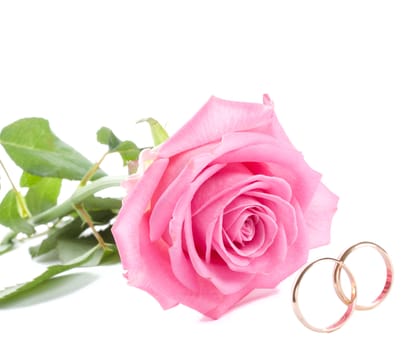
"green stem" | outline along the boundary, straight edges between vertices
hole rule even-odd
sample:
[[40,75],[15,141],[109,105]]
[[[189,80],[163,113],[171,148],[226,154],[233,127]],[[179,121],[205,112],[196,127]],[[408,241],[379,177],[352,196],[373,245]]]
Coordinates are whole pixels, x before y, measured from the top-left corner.
[[16,196],[17,206],[18,206],[19,214],[23,219],[31,217],[31,214],[27,206],[25,199],[18,190],[10,176],[4,164],[0,158],[0,166],[3,170]]
[[19,192],[18,191],[11,178],[11,177],[8,172],[4,164],[1,160],[0,158],[0,166],[3,170],[12,188],[15,193]]
[[106,249],[106,245],[105,242],[102,237],[98,232],[96,229],[92,219],[88,212],[84,207],[83,203],[79,203],[74,206],[74,207],[83,221],[90,227],[94,236],[98,242],[102,249]]
[[84,187],[93,176],[99,168],[101,164],[105,158],[109,153],[110,152],[106,152],[101,158],[99,161],[94,164],[91,168],[85,175],[80,182],[79,187]]
[[126,179],[126,176],[106,176],[94,181],[83,187],[79,187],[70,198],[58,205],[30,218],[28,221],[34,225],[44,224],[69,214],[74,210],[74,206],[95,193],[107,188],[120,186],[121,182]]

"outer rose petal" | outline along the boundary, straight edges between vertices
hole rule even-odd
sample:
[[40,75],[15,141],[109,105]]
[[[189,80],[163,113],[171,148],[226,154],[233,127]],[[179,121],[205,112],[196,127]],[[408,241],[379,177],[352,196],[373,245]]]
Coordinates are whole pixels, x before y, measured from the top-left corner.
[[125,199],[122,207],[112,228],[112,232],[119,250],[123,267],[127,272],[127,278],[130,280],[138,269],[139,262],[142,258],[140,247],[141,232],[139,226],[149,203],[151,197],[158,183],[156,179],[160,177],[165,170],[168,163],[168,159],[161,159],[154,162],[147,171],[148,176],[144,176],[139,179],[135,186],[130,185],[131,190],[129,194]]
[[276,138],[290,143],[290,142],[280,125],[274,113],[273,105],[266,94],[264,97],[265,104],[237,102],[224,100],[216,97],[211,97],[210,99],[185,126],[164,143],[161,146],[159,153],[162,157],[169,157],[201,146],[212,142],[217,141],[225,135],[230,133],[244,131],[256,131],[268,135],[275,136]]
[[314,195],[311,203],[304,213],[306,225],[307,234],[309,238],[309,242],[310,248],[313,248],[328,244],[330,240],[330,229],[332,218],[337,208],[338,197],[334,194],[321,183],[320,183],[317,190]]

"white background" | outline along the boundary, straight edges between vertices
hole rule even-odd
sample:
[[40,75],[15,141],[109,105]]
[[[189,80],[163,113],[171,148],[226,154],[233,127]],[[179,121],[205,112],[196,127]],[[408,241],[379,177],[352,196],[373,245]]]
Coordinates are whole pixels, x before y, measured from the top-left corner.
[[[0,127],[16,119],[37,116],[49,119],[56,134],[95,161],[105,149],[95,143],[95,133],[102,125],[112,128],[121,139],[134,139],[139,145],[151,143],[143,126],[134,124],[140,118],[153,117],[161,121],[172,134],[201,107],[211,95],[233,100],[261,102],[263,93],[269,93],[275,104],[280,121],[293,142],[313,168],[324,174],[324,182],[340,197],[339,208],[333,223],[331,245],[312,251],[311,259],[327,255],[336,256],[348,246],[362,240],[374,240],[388,251],[395,265],[395,283],[387,300],[374,311],[357,313],[343,329],[329,335],[313,333],[302,326],[295,318],[290,303],[290,294],[294,276],[283,282],[275,293],[243,305],[213,323],[183,305],[163,312],[152,297],[141,291],[127,286],[119,266],[87,271],[71,279],[76,292],[68,294],[62,284],[58,283],[29,300],[0,309],[0,349],[84,349],[88,348],[155,349],[170,348],[197,349],[299,349],[307,347],[318,349],[346,349],[419,347],[418,324],[419,303],[418,260],[419,231],[420,91],[420,6],[418,1],[179,1],[38,1],[0,0]],[[0,283],[28,268],[23,262],[12,264],[11,257],[0,259]],[[369,255],[362,254],[355,264],[373,274]],[[105,164],[107,172],[121,174],[120,161],[116,158]],[[14,174],[19,175],[1,149],[0,155]],[[330,311],[327,299],[314,302]],[[373,285],[364,288],[374,294],[381,286]],[[2,174],[2,195],[6,185]]]

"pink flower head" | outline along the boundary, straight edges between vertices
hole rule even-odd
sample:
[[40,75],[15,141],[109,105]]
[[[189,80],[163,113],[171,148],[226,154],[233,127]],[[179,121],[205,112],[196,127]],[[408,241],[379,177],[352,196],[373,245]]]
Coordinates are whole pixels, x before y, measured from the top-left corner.
[[128,194],[112,229],[129,283],[152,294],[165,309],[181,303],[195,309],[212,318],[219,318],[255,288],[273,288],[305,263],[309,249],[329,243],[331,219],[336,209],[337,197],[320,182],[321,175],[309,167],[302,156],[289,141],[278,121],[270,99],[264,95],[264,104],[234,102],[212,97],[185,126],[153,152],[143,174],[133,176],[127,183]]

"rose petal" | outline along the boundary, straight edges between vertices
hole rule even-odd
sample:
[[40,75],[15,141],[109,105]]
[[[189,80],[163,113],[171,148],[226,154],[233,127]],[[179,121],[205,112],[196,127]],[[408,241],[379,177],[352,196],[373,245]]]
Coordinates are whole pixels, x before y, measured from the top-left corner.
[[[148,235],[140,234],[138,232],[147,232],[148,228],[149,215],[144,213],[148,201],[143,200],[143,205],[131,204],[131,200],[135,197],[138,201],[140,192],[145,198],[149,197],[153,191],[153,185],[148,186],[147,179],[134,188],[133,193],[127,198],[126,203],[121,210],[122,218],[117,218],[112,230],[120,251],[123,266],[127,271],[126,276],[130,285],[137,287],[151,294],[161,305],[165,309],[169,308],[181,303],[195,309],[211,318],[218,318],[233,306],[253,288],[246,287],[236,293],[229,295],[222,294],[211,282],[201,278],[194,272],[197,286],[194,293],[179,282],[172,272],[173,264],[169,257],[166,245],[163,241],[151,242]],[[155,162],[149,170],[151,178],[159,177],[167,162],[166,160],[160,160]],[[131,220],[125,220],[127,216]]]
[[273,111],[272,105],[268,105],[253,103],[234,102],[225,100],[215,97],[211,97],[207,103],[202,107],[192,119],[185,124],[183,128],[176,133],[162,145],[159,152],[162,157],[170,157],[175,154],[181,153],[187,150],[193,149],[212,142],[217,141],[224,135],[233,132],[251,130],[262,128],[271,134],[273,128],[271,127],[274,123],[278,123]]
[[[184,293],[184,288],[173,276],[171,272],[171,267],[166,248],[163,241],[154,242],[150,242],[147,235],[138,235],[139,241],[139,245],[136,247],[139,255],[139,257],[131,258],[126,265],[127,271],[126,276],[129,284],[142,289],[152,295],[161,305],[165,310],[177,305],[180,301],[177,295]],[[138,232],[146,232],[148,224],[148,215],[144,215],[138,227],[131,225],[132,228]],[[126,234],[131,235],[127,228]],[[171,293],[166,292],[171,289]]]
[[[171,262],[171,268],[174,274],[179,281],[186,287],[192,291],[197,292],[199,288],[198,276],[196,272],[191,264],[190,260],[186,257],[183,249],[183,245],[182,236],[178,239],[174,239],[172,246],[168,249]],[[171,220],[170,231],[173,232],[182,232],[183,228],[181,227],[173,227],[177,222]]]
[[[136,266],[134,266],[128,271],[127,276],[129,284],[145,291],[152,295],[160,304],[165,309],[173,307],[180,303],[192,308],[211,318],[217,318],[225,313],[254,288],[248,286],[232,294],[228,295],[222,294],[210,281],[201,278],[195,273],[197,288],[193,291],[185,288],[173,274],[172,269],[173,265],[169,258],[166,248],[162,246],[163,241],[151,242],[148,235],[140,235],[140,256]],[[148,217],[146,214],[141,221],[138,228],[140,231],[147,230],[148,222]]]
[[[194,185],[192,185],[193,181],[197,174],[207,162],[208,156],[204,155],[203,157],[199,157],[192,159],[171,184],[167,186],[155,204],[154,203],[150,223],[150,233],[152,241],[157,240],[162,236],[167,228],[172,216],[174,216],[175,207],[180,197],[185,194],[187,190],[191,198],[196,189],[198,189],[202,183],[225,166],[224,164],[219,164],[206,168],[201,174],[198,180],[196,180]],[[194,188],[194,192],[190,190]]]
[[123,267],[128,270],[135,266],[140,257],[139,248],[139,232],[133,219],[140,219],[146,210],[153,192],[157,185],[157,180],[165,170],[168,163],[168,159],[161,159],[154,162],[147,171],[148,175],[140,178],[125,199],[122,207],[112,228],[112,232],[118,246],[121,257]]
[[[201,212],[206,211],[217,213],[222,212],[223,208],[227,208],[230,203],[237,197],[250,191],[256,192],[261,191],[272,191],[280,196],[285,195],[285,191],[284,180],[278,178],[265,176],[266,175],[253,175],[244,177],[241,181],[237,180],[235,184],[229,187],[225,186],[221,186],[210,192],[210,187],[206,182],[197,192],[193,204],[194,208],[193,212],[193,216],[201,214]],[[207,198],[205,195],[207,192]]]
[[[211,251],[217,251],[221,257],[227,265],[232,270],[237,271],[236,266],[244,267],[249,265],[249,259],[241,256],[227,253],[225,249],[224,250],[224,245],[223,241],[224,231],[222,225],[222,219],[218,219],[214,228],[214,232],[212,233],[213,241],[215,242],[211,242]],[[252,271],[244,271],[250,273]]]
[[304,214],[306,225],[307,234],[309,238],[309,244],[311,248],[313,248],[328,244],[330,240],[330,229],[333,216],[337,208],[338,197],[321,183],[320,183],[309,206],[305,211]]
[[206,263],[197,253],[197,249],[195,245],[193,233],[191,229],[191,217],[190,212],[191,208],[188,208],[186,212],[184,230],[184,237],[188,251],[189,256],[192,264],[197,273],[202,277],[210,280],[219,291],[223,294],[231,294],[236,293],[243,289],[253,278],[253,274],[234,272],[226,268],[226,265],[220,265],[217,263]]
[[[241,144],[238,145],[233,142],[224,142],[221,144],[218,142],[207,144],[201,146],[183,153],[177,154],[170,158],[170,162],[160,181],[160,186],[156,189],[155,198],[159,198],[166,188],[179,178],[180,173],[184,170],[184,168],[189,166],[191,172],[193,170],[195,171],[189,175],[194,178],[202,169],[210,164],[215,158],[220,157],[223,153],[232,151],[238,147],[243,147],[247,145],[258,144],[272,143],[276,141],[274,137],[253,132],[247,132],[242,139]],[[192,162],[194,163],[194,167],[188,164]],[[246,169],[248,165],[241,165]],[[256,158],[255,161],[259,161]]]
[[230,234],[230,238],[234,241],[242,242],[241,230],[245,224],[245,221],[254,213],[250,209],[261,206],[260,202],[251,196],[248,195],[249,192],[245,192],[247,193],[236,197],[224,208],[223,213],[223,226],[226,231]]
[[[187,190],[177,199],[170,223],[170,234],[173,242],[169,250],[170,257],[172,261],[172,269],[176,277],[186,286],[192,289],[196,289],[196,280],[193,274],[196,274],[191,264],[192,256],[196,256],[201,260],[197,251],[197,243],[202,249],[207,244],[211,244],[212,237],[209,234],[209,241],[205,241],[204,235],[192,234],[191,229],[191,220],[187,222],[185,219],[192,216],[186,212],[190,209],[191,201],[196,191],[202,184],[206,180],[215,173],[223,169],[224,165],[217,164],[207,168],[189,185]],[[211,221],[207,221],[205,227],[201,222],[201,227],[211,228],[215,224],[216,216]],[[187,259],[183,250],[183,242],[186,243],[189,254],[189,259]],[[190,235],[191,243],[189,246],[185,236],[188,232]],[[208,272],[204,272],[204,277],[208,278]],[[194,253],[191,252],[190,249],[194,249]]]
[[[219,164],[238,163],[234,159],[229,162],[221,162],[217,159],[227,152],[229,153],[237,149],[237,147],[244,147],[247,145],[263,145],[269,141],[271,145],[276,142],[275,138],[267,135],[249,132],[238,139],[235,137],[224,137],[224,141],[220,144],[214,145],[206,145],[171,158],[168,169],[163,176],[153,198],[160,203],[165,210],[158,210],[166,213],[170,213],[176,202],[176,198],[182,193],[191,181],[207,166],[216,159],[215,164]],[[167,220],[160,220],[153,217],[151,229],[154,239],[157,239],[164,234],[164,227],[158,223],[165,222]],[[290,149],[290,145],[281,144],[277,147],[285,147]],[[249,172],[248,168],[244,165],[241,165],[245,170]],[[252,161],[259,161],[257,157]],[[279,153],[279,148],[274,151]],[[208,194],[203,197],[208,198]],[[272,152],[271,148],[267,150]]]
[[[257,274],[264,274],[272,269],[272,264],[278,264],[284,257],[287,250],[287,246],[284,233],[282,228],[278,228],[274,221],[266,220],[260,220],[258,229],[260,240],[256,239],[256,243],[257,247],[252,247],[252,242],[241,249],[237,248],[235,244],[227,237],[227,244],[229,248],[232,248],[232,251],[226,248],[224,244],[219,242],[223,240],[217,236],[217,234],[214,235],[216,240],[215,247],[216,251],[220,254],[231,270],[241,272]],[[238,264],[237,259],[243,256],[247,256],[246,260],[247,264]],[[273,227],[267,227],[267,223],[275,226],[275,235],[273,231]],[[249,252],[245,252],[248,248]],[[271,253],[267,251],[271,249]]]
[[[284,179],[291,187],[294,195],[298,200],[303,210],[309,205],[320,181],[321,175],[310,167],[304,160],[301,154],[285,144],[280,144],[271,143],[267,144],[258,144],[246,145],[230,152],[228,152],[215,159],[214,162],[224,163],[239,162],[251,162],[256,161],[265,163],[269,166],[271,171],[274,176]],[[242,137],[238,137],[235,135],[230,135],[225,137],[230,139],[229,143],[241,142]]]
[[[276,220],[278,219],[269,207],[264,206],[254,198],[244,195],[236,198],[233,202],[229,204],[226,210],[227,214],[224,215],[224,230],[223,241],[215,242],[222,247],[224,242],[228,243],[237,255],[249,257],[256,257],[263,254],[278,233],[278,226]],[[245,240],[241,235],[241,229],[245,222],[251,216],[257,218],[254,229],[255,233],[251,240]],[[233,211],[229,210],[231,206],[237,208]],[[232,223],[232,217],[238,216],[236,218]],[[280,219],[278,224],[281,224]]]
[[[147,231],[147,216],[145,213],[150,199],[157,184],[155,179],[160,177],[165,170],[168,163],[168,159],[161,159],[154,162],[147,171],[148,176],[144,176],[139,179],[136,185],[127,196],[112,228],[112,232],[119,250],[120,255],[123,268],[127,271],[126,276],[130,284],[134,285],[148,291],[157,298],[164,308],[172,307],[178,303],[176,299],[166,296],[151,284],[147,282],[147,274],[148,264],[139,264],[143,259],[147,260],[150,254],[148,250],[144,250],[141,241],[144,236],[138,233]],[[153,255],[150,262],[154,264]]]
[[259,191],[250,191],[247,195],[252,195],[258,198],[262,204],[271,209],[275,214],[275,218],[284,226],[286,234],[287,240],[287,244],[292,244],[296,238],[298,234],[298,230],[296,222],[295,209],[289,202],[291,200],[290,198],[288,202],[275,193],[277,189],[273,189],[271,193],[267,193]]
[[[215,318],[219,317],[234,305],[248,293],[249,289],[244,289],[230,295],[223,295],[210,281],[200,278],[195,272],[197,287],[193,292],[183,286],[173,274],[172,269],[172,263],[169,259],[167,250],[162,245],[162,240],[155,242],[151,242],[148,235],[140,235],[140,248],[141,255],[138,261],[138,268],[134,267],[128,271],[127,277],[129,284],[145,291],[152,295],[160,304],[162,308],[167,309],[177,305],[179,303],[186,305],[210,317]],[[148,217],[144,216],[138,228],[140,230],[146,230]]]
[[296,209],[297,225],[298,225],[299,235],[292,245],[288,246],[285,256],[281,263],[274,264],[271,273],[264,275],[258,275],[255,283],[261,288],[274,288],[284,279],[293,273],[306,263],[310,246],[309,245],[309,238],[305,231],[306,228],[302,212],[298,203],[294,202],[293,205]]

